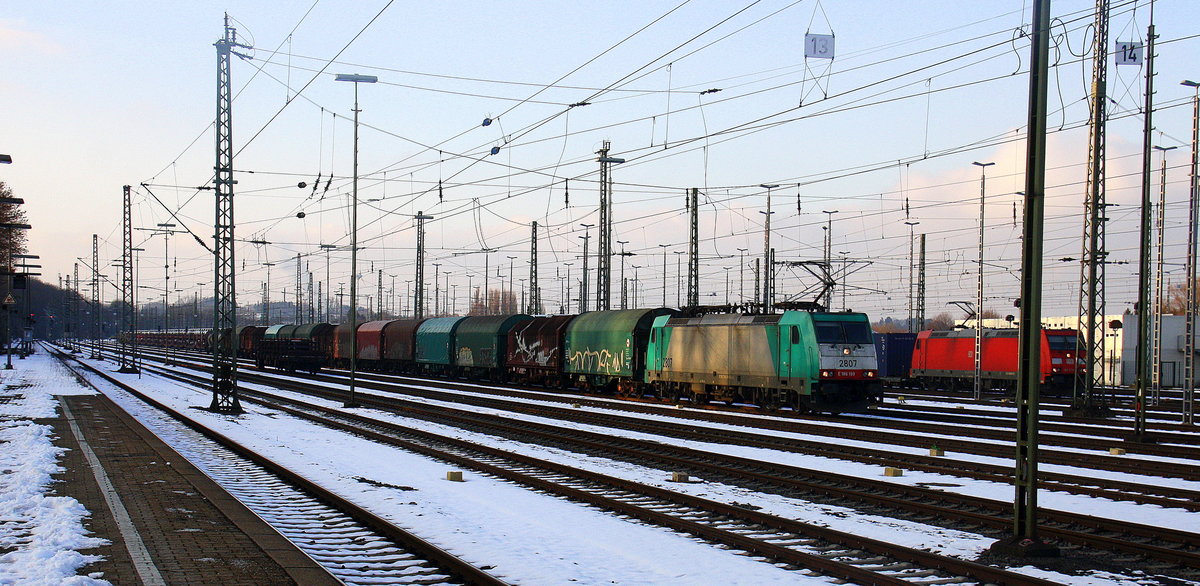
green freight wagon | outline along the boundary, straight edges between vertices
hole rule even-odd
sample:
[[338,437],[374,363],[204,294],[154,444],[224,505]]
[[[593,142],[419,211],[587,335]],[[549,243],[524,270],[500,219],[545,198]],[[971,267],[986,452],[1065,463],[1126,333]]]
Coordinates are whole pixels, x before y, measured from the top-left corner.
[[588,312],[580,315],[568,324],[564,339],[564,371],[579,387],[608,390],[625,395],[636,393],[643,379],[644,354],[652,323],[656,317],[676,315],[675,310],[664,308]]
[[452,371],[455,356],[453,343],[454,335],[460,323],[467,318],[461,317],[442,317],[428,319],[417,327],[415,360],[419,367],[425,371],[447,373]]
[[455,364],[461,372],[473,377],[487,377],[491,374],[500,374],[506,353],[508,334],[514,327],[533,319],[530,315],[520,314],[514,315],[482,316],[466,317],[458,326],[454,339],[456,351]]
[[278,324],[276,325],[268,326],[263,335],[263,339],[269,340],[281,338],[280,331],[289,326],[288,324]]
[[333,325],[323,322],[298,325],[292,336],[298,339],[309,340],[316,351],[323,356],[329,356],[331,351],[333,335],[335,329]]

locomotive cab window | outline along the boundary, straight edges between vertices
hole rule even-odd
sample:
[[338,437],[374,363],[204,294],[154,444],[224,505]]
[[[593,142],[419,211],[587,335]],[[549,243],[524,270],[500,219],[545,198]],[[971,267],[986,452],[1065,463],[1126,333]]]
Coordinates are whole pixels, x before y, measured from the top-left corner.
[[791,326],[790,330],[791,334],[791,344],[795,345],[800,343],[800,337],[799,332],[797,326]]
[[815,324],[817,341],[821,344],[872,344],[871,332],[867,323],[863,322],[826,322]]
[[1068,335],[1048,335],[1046,338],[1050,349],[1058,351],[1072,351],[1076,349],[1076,337]]

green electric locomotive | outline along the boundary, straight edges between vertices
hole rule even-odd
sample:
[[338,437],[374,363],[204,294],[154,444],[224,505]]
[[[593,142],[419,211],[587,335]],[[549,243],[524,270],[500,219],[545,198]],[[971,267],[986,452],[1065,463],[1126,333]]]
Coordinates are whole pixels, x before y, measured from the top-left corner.
[[654,319],[647,348],[645,379],[656,395],[674,400],[687,399],[694,403],[714,401],[749,403],[773,410],[786,406],[798,411],[857,412],[882,399],[882,385],[877,379],[877,364],[870,322],[865,314],[848,312],[835,313],[788,311],[780,314],[762,315],[712,314],[689,318],[664,316]]

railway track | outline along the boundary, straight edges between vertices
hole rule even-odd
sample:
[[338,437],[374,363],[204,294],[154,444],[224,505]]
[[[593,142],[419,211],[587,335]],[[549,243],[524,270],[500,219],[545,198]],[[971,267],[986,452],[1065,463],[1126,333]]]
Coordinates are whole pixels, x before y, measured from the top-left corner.
[[[311,421],[434,458],[538,490],[669,529],[693,535],[724,547],[737,549],[796,570],[807,570],[861,584],[1054,584],[1047,581],[985,565],[892,544],[760,512],[741,506],[731,505],[466,441],[447,437],[266,392],[246,389],[241,398]],[[154,368],[158,372],[181,381],[203,386],[207,378]]]
[[[159,436],[187,455],[193,463],[338,579],[348,584],[474,584],[499,586],[506,583],[258,454],[98,369],[78,361],[79,366],[153,408],[151,424]],[[55,356],[84,384],[95,387],[63,354],[55,352]]]
[[[359,372],[359,384],[379,390],[396,390],[410,396],[539,414],[538,408],[473,395],[491,395],[531,401],[553,402],[702,421],[774,431],[852,439],[873,443],[884,442],[927,450],[933,444],[952,453],[983,455],[1011,460],[1014,449],[1002,438],[987,442],[938,437],[930,424],[902,434],[877,429],[891,420],[875,421],[873,426],[858,428],[847,426],[843,419],[832,425],[828,419],[806,418],[748,417],[716,410],[666,409],[660,404],[581,398],[561,394],[448,381]],[[941,474],[1012,484],[1012,465],[930,456],[831,442],[798,439],[765,433],[687,424],[655,423],[639,417],[623,417],[573,408],[556,411],[550,416],[582,423],[664,435],[691,440],[757,447]],[[1042,470],[1038,473],[1042,488],[1073,494],[1200,511],[1200,491],[1144,482],[1124,481]],[[1040,456],[1044,463],[1089,467],[1140,476],[1156,473],[1164,477],[1200,478],[1200,467],[1173,463],[1150,462],[1097,453],[1059,452],[1042,448]],[[315,379],[340,385],[345,379],[339,375],[319,374]],[[473,396],[435,390],[465,388]],[[410,385],[394,388],[387,385],[406,383]],[[412,384],[434,388],[413,389]]]
[[[1063,413],[1071,407],[1071,398],[1043,395],[1039,397],[1044,417],[1051,416],[1059,420],[1086,423],[1113,422],[1115,417],[1124,418],[1127,422],[1136,416],[1132,406],[1133,398],[1127,389],[1117,388],[1107,388],[1107,406],[1113,418],[1087,418],[1068,415]],[[963,405],[964,407],[984,405],[1002,407],[1011,405],[1011,398],[996,394],[988,394],[981,400],[976,400],[968,393],[894,385],[886,389],[885,398],[926,399],[947,403]],[[1158,404],[1149,404],[1146,411],[1147,422],[1151,425],[1163,425],[1168,427],[1188,429],[1194,427],[1180,424],[1180,410],[1182,398],[1178,392],[1167,393],[1165,390]]]
[[[426,402],[379,396],[361,391],[357,399],[366,406],[524,442],[539,443],[666,470],[681,470],[716,481],[805,500],[855,507],[866,512],[927,522],[936,518],[957,529],[988,532],[999,539],[1010,526],[1011,503],[953,494],[948,492],[798,468],[669,445],[518,420],[499,414],[487,414],[430,405]],[[1158,572],[1164,563],[1175,567],[1185,579],[1200,577],[1200,543],[1196,534],[1058,511],[1042,509],[1042,534],[1066,548],[1082,554],[1104,550],[1125,553],[1120,561],[1144,566],[1148,572]],[[243,372],[242,380],[270,385],[335,401],[345,400],[344,393],[327,387],[274,376]],[[379,384],[361,380],[363,391]],[[546,417],[556,417],[555,408],[540,414]],[[428,397],[421,389],[402,389]],[[532,407],[522,410],[530,414],[539,408]],[[1102,555],[1091,558],[1104,564]]]

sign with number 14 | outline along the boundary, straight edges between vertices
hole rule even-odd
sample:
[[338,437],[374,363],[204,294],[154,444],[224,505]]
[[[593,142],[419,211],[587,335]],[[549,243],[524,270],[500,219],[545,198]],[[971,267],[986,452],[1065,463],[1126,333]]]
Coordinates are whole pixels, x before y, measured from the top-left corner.
[[1142,62],[1143,45],[1139,42],[1127,42],[1117,41],[1115,44],[1116,65],[1140,65]]

